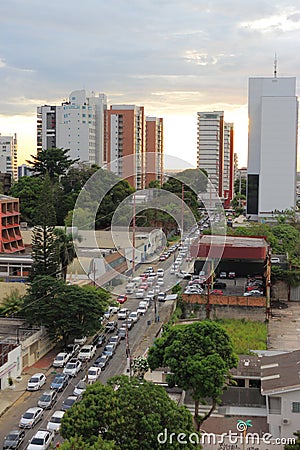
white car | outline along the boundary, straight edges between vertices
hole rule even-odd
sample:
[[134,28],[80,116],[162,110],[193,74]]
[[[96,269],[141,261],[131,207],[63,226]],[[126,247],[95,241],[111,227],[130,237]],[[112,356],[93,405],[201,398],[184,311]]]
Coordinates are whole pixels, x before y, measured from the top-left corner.
[[143,289],[138,289],[135,294],[136,298],[144,298],[145,294],[145,290]]
[[159,277],[163,277],[164,275],[164,269],[161,269],[161,268],[157,270],[157,276]]
[[164,279],[162,278],[158,278],[157,283],[158,286],[160,286],[164,285]]
[[126,319],[129,314],[129,312],[128,308],[123,308],[119,310],[117,315],[118,319],[122,320]]
[[139,315],[137,311],[134,311],[130,313],[129,318],[130,320],[131,318],[133,322],[137,322],[139,318]]
[[45,384],[46,380],[46,376],[42,373],[36,373],[30,378],[27,384],[27,390],[30,391],[34,391],[38,390]]
[[146,296],[147,299],[153,299],[155,295],[155,291],[152,289],[153,290],[149,290]]
[[75,338],[74,340],[74,344],[83,345],[84,345],[87,340],[87,338],[88,337],[84,336],[80,338]]
[[87,382],[88,384],[92,384],[97,381],[99,377],[101,372],[101,368],[99,367],[93,367],[93,366],[88,369],[87,378]]
[[65,411],[61,411],[59,410],[54,412],[48,422],[47,426],[47,430],[50,431],[58,432],[60,428],[62,418],[65,413]]
[[86,377],[85,377],[79,381],[76,385],[73,391],[73,396],[81,396],[86,389],[87,384],[86,381]]
[[80,360],[76,359],[71,359],[66,365],[64,369],[63,368],[63,373],[73,377],[75,377],[79,372],[82,368],[82,364]]
[[147,312],[147,307],[143,305],[140,305],[137,309],[138,314],[143,315]]
[[157,300],[160,302],[164,302],[166,297],[166,294],[164,292],[160,292],[157,297]]
[[52,365],[56,368],[62,367],[67,363],[70,358],[70,354],[66,352],[59,352],[54,359]]
[[42,421],[44,411],[43,408],[37,407],[32,407],[27,410],[22,416],[19,423],[19,427],[22,428],[33,428],[41,419]]
[[80,350],[80,351],[78,355],[78,359],[82,361],[90,361],[94,356],[96,352],[96,347],[92,345],[84,345]]
[[54,433],[53,431],[45,430],[38,430],[34,436],[33,436],[29,442],[29,444],[26,448],[26,450],[45,450],[49,449],[52,442],[54,438]]

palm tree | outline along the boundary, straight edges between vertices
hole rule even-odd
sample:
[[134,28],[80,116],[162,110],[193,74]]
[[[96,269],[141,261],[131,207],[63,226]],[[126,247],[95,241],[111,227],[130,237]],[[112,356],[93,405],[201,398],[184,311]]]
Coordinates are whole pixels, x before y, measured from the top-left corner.
[[0,308],[0,313],[2,316],[9,317],[16,315],[21,309],[23,304],[23,299],[18,290],[19,289],[13,289],[10,294],[6,295],[3,302],[2,306]]
[[61,275],[64,281],[66,281],[67,275],[68,266],[72,263],[76,256],[76,253],[73,241],[73,238],[71,234],[67,233],[66,229],[55,229],[54,233],[57,237],[58,253]]

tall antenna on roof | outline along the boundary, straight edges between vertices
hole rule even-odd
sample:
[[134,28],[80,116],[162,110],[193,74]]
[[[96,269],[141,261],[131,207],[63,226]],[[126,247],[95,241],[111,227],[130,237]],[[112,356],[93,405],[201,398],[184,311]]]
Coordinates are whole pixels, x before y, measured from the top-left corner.
[[275,52],[274,63],[274,78],[277,78],[277,56]]

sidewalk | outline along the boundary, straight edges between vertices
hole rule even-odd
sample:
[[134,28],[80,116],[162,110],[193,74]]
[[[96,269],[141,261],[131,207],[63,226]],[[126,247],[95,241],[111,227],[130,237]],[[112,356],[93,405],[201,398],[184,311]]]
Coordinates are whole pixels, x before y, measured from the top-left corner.
[[40,372],[45,373],[46,375],[50,374],[52,362],[54,357],[57,353],[57,349],[54,349],[49,352],[37,362],[31,366],[23,369],[21,379],[19,382],[15,382],[14,388],[8,388],[0,391],[0,417],[16,402],[26,393],[27,382],[33,374]]

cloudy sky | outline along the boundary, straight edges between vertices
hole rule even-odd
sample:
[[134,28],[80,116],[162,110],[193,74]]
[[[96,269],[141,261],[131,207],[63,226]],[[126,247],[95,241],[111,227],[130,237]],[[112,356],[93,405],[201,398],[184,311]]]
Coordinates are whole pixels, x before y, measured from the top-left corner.
[[88,91],[103,92],[107,95],[109,104],[122,103],[144,105],[146,114],[165,118],[165,152],[185,159],[194,165],[196,161],[196,111],[225,110],[225,121],[235,121],[235,147],[241,167],[247,163],[247,94],[248,78],[252,76],[272,76],[275,52],[278,60],[278,76],[297,76],[300,72],[300,1],[268,0],[67,0],[44,2],[37,0],[9,0],[1,4],[0,28],[0,133],[5,134],[19,133],[20,164],[29,155],[35,152],[36,130],[36,106],[46,104],[58,104],[74,90],[84,88]]

